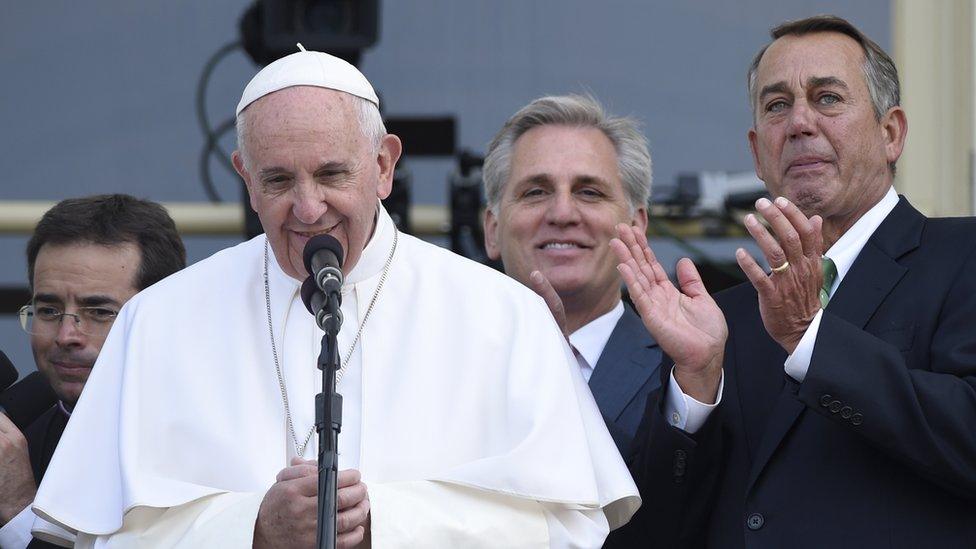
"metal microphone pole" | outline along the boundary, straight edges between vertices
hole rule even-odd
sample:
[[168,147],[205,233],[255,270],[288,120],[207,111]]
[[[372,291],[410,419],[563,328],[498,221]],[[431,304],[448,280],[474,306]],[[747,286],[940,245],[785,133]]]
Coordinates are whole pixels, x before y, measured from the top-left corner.
[[316,427],[319,443],[318,466],[318,502],[317,547],[321,549],[335,549],[337,533],[337,483],[338,467],[337,441],[341,426],[342,396],[336,392],[336,376],[339,366],[339,356],[337,346],[337,337],[342,321],[340,306],[340,295],[338,291],[327,294],[322,310],[315,317],[320,328],[325,332],[321,341],[321,350],[317,363],[322,372],[322,392],[316,395]]

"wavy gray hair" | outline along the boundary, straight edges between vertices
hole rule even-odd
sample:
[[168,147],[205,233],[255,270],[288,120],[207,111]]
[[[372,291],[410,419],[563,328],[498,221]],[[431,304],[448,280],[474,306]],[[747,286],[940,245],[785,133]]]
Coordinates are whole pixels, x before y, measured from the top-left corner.
[[511,158],[515,142],[524,134],[533,128],[548,125],[559,125],[596,128],[604,133],[614,146],[617,154],[619,174],[633,213],[637,208],[646,206],[650,195],[652,182],[652,163],[646,139],[638,129],[637,121],[629,117],[617,117],[607,114],[598,101],[591,96],[565,95],[561,96],[547,96],[536,99],[515,113],[505,124],[490,143],[483,169],[483,176],[488,208],[497,215],[504,187],[511,173]]

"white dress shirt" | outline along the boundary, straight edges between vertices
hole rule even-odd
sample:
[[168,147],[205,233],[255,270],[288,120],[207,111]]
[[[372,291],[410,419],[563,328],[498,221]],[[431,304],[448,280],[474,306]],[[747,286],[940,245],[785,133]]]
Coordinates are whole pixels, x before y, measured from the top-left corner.
[[569,335],[569,341],[575,351],[575,355],[584,379],[588,382],[592,375],[606,345],[613,331],[624,312],[623,302],[618,300],[616,306],[606,313],[584,325]]
[[[832,296],[871,236],[897,204],[899,198],[893,187],[890,187],[884,197],[861,217],[827,251],[825,255],[834,261],[837,271],[837,276],[827,295]],[[724,370],[715,403],[710,405],[701,402],[683,393],[674,378],[673,371],[669,383],[669,389],[665,405],[665,412],[669,421],[672,425],[689,433],[695,433],[704,423],[713,409],[720,403],[724,387]],[[809,367],[823,312],[819,310],[792,354],[787,358],[784,364],[785,373],[800,383],[804,380]]]

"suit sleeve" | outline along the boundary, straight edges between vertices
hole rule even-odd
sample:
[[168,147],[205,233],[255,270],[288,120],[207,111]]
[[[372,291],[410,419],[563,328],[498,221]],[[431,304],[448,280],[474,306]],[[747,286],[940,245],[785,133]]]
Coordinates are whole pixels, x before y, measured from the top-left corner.
[[[666,416],[665,405],[669,384],[663,380],[662,387],[649,396],[646,411],[628,457],[627,461],[642,498],[642,505],[629,523],[610,533],[605,548],[654,547],[679,547],[686,548],[705,547],[704,537],[713,502],[722,476],[727,435],[723,424],[722,403],[718,405],[698,431],[690,434],[671,425]],[[669,373],[673,364],[665,358],[660,371]]]
[[976,497],[976,342],[976,254],[971,252],[949,288],[934,326],[927,351],[891,342],[894,338],[882,339],[827,312],[823,315],[809,370],[798,395],[805,405],[867,438],[877,448],[948,491],[969,499]]

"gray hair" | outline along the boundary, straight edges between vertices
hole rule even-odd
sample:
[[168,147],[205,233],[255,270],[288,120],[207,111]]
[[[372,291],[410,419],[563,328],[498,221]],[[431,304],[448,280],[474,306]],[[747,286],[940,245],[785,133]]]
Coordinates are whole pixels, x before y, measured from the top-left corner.
[[850,37],[860,45],[865,57],[862,68],[870,95],[876,118],[879,121],[888,110],[900,104],[900,89],[897,69],[892,59],[882,48],[849,22],[839,17],[831,15],[820,15],[804,19],[783,23],[770,31],[772,41],[764,46],[756,55],[748,71],[748,88],[754,120],[758,106],[758,99],[756,87],[758,66],[764,54],[773,41],[788,35],[799,36],[822,32],[836,32]]
[[598,101],[590,96],[566,95],[541,97],[533,101],[514,114],[505,124],[491,142],[483,167],[483,175],[488,208],[497,215],[504,187],[511,173],[511,158],[515,142],[530,129],[546,125],[560,125],[580,127],[590,127],[600,130],[612,143],[616,152],[619,174],[632,211],[647,205],[652,185],[652,164],[646,138],[638,129],[637,121],[629,117],[617,117],[608,115]]
[[[357,116],[360,128],[364,136],[370,144],[374,153],[378,151],[383,138],[387,132],[378,108],[374,103],[359,97],[350,95],[355,103],[357,110]],[[237,147],[240,152],[245,168],[250,169],[250,161],[245,146],[250,127],[247,114],[250,105],[238,114],[236,118],[237,140]]]

